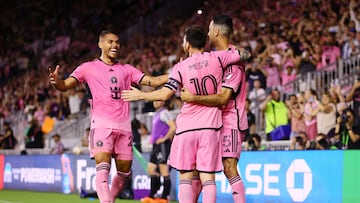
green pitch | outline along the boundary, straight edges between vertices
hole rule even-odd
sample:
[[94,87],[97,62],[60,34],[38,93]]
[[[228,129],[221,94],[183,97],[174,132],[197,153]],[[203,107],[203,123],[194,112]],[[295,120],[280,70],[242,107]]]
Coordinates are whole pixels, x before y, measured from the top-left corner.
[[[79,195],[73,194],[68,195],[66,194],[55,193],[39,192],[26,191],[6,190],[0,190],[0,203],[99,203],[99,200],[95,199],[81,199],[80,200]],[[131,200],[127,200],[117,199],[116,203],[139,203],[140,201]],[[170,203],[178,203],[174,201],[173,201]]]

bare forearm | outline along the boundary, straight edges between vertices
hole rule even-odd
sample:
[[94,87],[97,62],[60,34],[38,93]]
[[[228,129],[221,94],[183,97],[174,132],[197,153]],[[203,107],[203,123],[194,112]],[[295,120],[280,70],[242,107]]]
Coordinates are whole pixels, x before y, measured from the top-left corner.
[[192,102],[193,103],[195,103],[207,106],[216,107],[214,106],[219,106],[223,105],[227,103],[227,100],[219,95],[218,94],[215,94],[211,95],[194,95]]
[[346,98],[346,102],[350,102],[352,99],[354,95],[355,91],[356,88],[353,87],[349,93]]
[[53,86],[54,87],[58,90],[63,92],[68,90],[65,85],[65,82],[62,80],[58,80],[57,82],[52,84]]
[[360,138],[359,135],[356,134],[351,130],[348,131],[351,141],[353,142],[357,142],[359,139]]
[[165,101],[171,98],[172,94],[166,92],[166,93],[161,89],[159,90],[158,90],[150,92],[145,92],[141,94],[140,98],[141,100],[158,101]]
[[149,75],[145,76],[143,80],[142,80],[140,84],[142,85],[146,85],[154,87],[158,87],[161,86],[167,82],[169,77],[168,75],[162,75],[154,77],[155,76],[147,76]]

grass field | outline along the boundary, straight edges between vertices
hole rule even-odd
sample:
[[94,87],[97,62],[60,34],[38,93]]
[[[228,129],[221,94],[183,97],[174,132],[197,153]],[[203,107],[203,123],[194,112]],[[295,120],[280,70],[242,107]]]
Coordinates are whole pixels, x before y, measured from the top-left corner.
[[[79,195],[75,194],[69,194],[71,195],[56,193],[34,192],[28,191],[4,190],[0,190],[0,203],[96,203],[100,202],[96,199],[81,199],[80,200]],[[115,202],[120,203],[138,203],[141,201],[129,200],[125,200],[119,199]],[[174,201],[170,203],[177,203]]]

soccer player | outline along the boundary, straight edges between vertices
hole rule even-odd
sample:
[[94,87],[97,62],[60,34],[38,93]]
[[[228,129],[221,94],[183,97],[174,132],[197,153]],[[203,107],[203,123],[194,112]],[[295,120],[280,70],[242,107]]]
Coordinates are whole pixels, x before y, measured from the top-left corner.
[[[237,170],[237,163],[240,157],[242,140],[245,136],[245,132],[248,128],[247,115],[245,108],[246,96],[245,79],[245,64],[231,65],[226,67],[221,90],[220,93],[211,95],[194,95],[188,90],[182,88],[181,99],[186,102],[196,103],[198,104],[210,106],[223,106],[222,113],[223,127],[221,131],[222,153],[223,170],[231,186],[234,203],[245,203],[245,196],[244,185],[240,176]],[[214,17],[210,23],[208,34],[211,46],[218,50],[223,50],[234,49],[234,47],[228,42],[233,29],[233,25],[231,17],[226,15],[219,15]],[[199,196],[200,190],[195,177],[193,183],[194,190]],[[195,201],[198,199],[195,196]]]
[[[170,113],[168,109],[168,102],[160,101],[154,101],[153,105],[156,110],[156,112],[153,117],[151,136],[151,143],[153,144],[152,151],[150,155],[150,160],[148,164],[148,173],[151,179],[150,189],[150,193],[149,197],[146,197],[140,200],[143,203],[168,203],[168,196],[170,193],[171,186],[170,173],[169,167],[167,164],[168,157],[170,152],[170,148],[173,137],[175,133],[176,127],[175,121],[173,117]],[[160,180],[160,176],[162,176],[164,180],[164,187],[163,192],[161,198],[154,198],[154,196],[160,187],[161,185]]]
[[[179,187],[178,198],[181,203],[193,203],[192,181],[193,171],[198,169],[203,188],[203,203],[212,203],[216,201],[216,196],[215,173],[221,170],[220,137],[219,131],[222,127],[221,110],[217,107],[211,107],[185,102],[181,109],[180,113],[176,119],[176,134],[172,143],[169,160],[169,164],[180,172],[179,179]],[[199,26],[194,25],[186,28],[182,46],[185,52],[189,57],[175,65],[168,81],[163,88],[152,92],[142,92],[134,88],[122,91],[122,96],[126,101],[139,100],[160,100],[164,101],[170,98],[178,88],[185,87],[194,94],[204,95],[211,94],[216,94],[221,84],[222,76],[224,68],[230,64],[239,63],[242,58],[243,50],[237,51],[204,52],[204,47],[207,40],[207,33]]]
[[[89,98],[91,105],[91,129],[89,139],[89,144],[90,156],[96,160],[96,178],[97,192],[101,203],[107,203],[114,202],[117,195],[122,189],[126,180],[131,175],[132,155],[132,138],[129,109],[129,103],[124,101],[121,97],[121,90],[125,89],[129,89],[132,83],[144,85],[159,86],[163,84],[168,80],[168,76],[164,75],[156,77],[146,75],[134,67],[128,64],[124,65],[119,63],[117,59],[119,54],[120,44],[118,35],[111,31],[104,31],[100,33],[98,45],[101,50],[101,56],[97,59],[83,63],[74,70],[69,77],[64,80],[60,79],[59,74],[59,65],[53,70],[49,67],[49,79],[52,85],[57,89],[61,91],[66,91],[77,86],[77,85],[84,82],[88,90]],[[110,190],[108,182],[111,159],[114,156],[117,170],[117,174],[112,181]]]

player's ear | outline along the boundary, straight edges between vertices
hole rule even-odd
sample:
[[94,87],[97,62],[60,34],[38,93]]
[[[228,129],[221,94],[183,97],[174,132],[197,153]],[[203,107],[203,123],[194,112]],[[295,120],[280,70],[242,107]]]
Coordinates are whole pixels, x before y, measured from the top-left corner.
[[98,45],[98,46],[101,50],[102,47],[102,43],[101,40],[99,40]]
[[220,29],[217,25],[214,30],[214,33],[216,37],[219,36],[220,32]]

